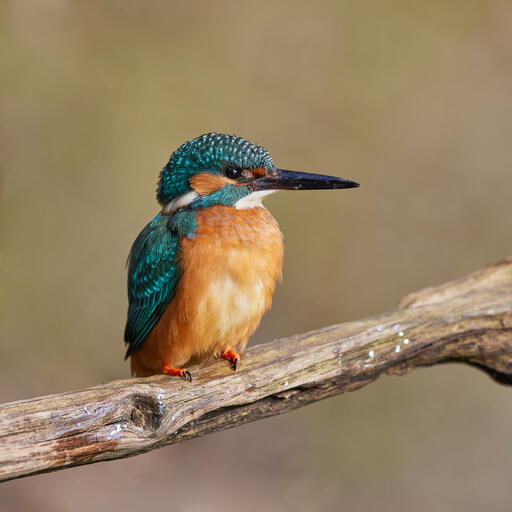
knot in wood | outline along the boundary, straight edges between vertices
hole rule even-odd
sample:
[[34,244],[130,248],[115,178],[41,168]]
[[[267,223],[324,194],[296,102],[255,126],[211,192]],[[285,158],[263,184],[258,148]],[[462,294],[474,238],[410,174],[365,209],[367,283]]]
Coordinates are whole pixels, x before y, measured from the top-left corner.
[[161,423],[163,414],[163,405],[151,395],[140,394],[134,396],[132,400],[131,420],[135,426],[145,431],[156,431],[159,427]]

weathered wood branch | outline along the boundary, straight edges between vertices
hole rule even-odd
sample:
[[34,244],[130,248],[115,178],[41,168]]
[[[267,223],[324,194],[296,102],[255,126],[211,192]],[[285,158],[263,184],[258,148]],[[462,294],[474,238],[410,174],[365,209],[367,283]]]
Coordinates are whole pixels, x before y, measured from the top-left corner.
[[83,390],[0,405],[0,481],[68,467],[131,456],[164,446],[288,411],[332,395],[355,390],[375,380],[383,373],[402,374],[412,369],[447,362],[464,362],[483,369],[499,382],[512,384],[512,258],[474,273],[462,279],[410,295],[401,301],[397,310],[363,320],[346,323],[250,348],[235,375],[224,361],[209,362],[193,368],[194,380],[192,384],[163,376],[141,379],[120,380]]

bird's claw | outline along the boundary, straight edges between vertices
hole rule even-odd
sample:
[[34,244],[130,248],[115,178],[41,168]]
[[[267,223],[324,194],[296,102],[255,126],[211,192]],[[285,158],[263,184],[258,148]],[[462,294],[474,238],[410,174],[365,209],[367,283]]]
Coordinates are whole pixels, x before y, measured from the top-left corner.
[[179,376],[180,377],[184,380],[190,382],[192,382],[192,376],[189,370],[188,369],[176,368],[173,367],[167,363],[165,363],[163,367],[163,373],[167,375],[175,376]]
[[185,369],[182,370],[181,379],[182,377],[185,381],[192,382],[192,376],[189,370]]
[[240,360],[240,355],[234,350],[230,349],[222,354],[222,357],[227,360],[232,364],[234,372],[235,371],[236,371],[238,367]]

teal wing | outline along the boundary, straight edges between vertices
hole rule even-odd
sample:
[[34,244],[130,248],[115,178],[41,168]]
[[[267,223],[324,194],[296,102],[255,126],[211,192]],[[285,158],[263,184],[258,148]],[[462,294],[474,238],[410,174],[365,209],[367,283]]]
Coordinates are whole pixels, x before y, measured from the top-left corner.
[[125,359],[142,346],[144,340],[161,317],[167,307],[174,297],[181,273],[178,262],[179,248],[179,236],[167,228],[167,217],[157,215],[142,231],[135,241],[130,251],[128,273],[128,289],[129,307],[124,339],[129,344]]

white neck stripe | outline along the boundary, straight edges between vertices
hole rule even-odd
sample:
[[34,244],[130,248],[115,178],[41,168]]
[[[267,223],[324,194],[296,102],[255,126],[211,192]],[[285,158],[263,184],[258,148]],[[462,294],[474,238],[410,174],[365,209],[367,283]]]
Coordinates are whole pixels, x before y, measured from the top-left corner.
[[173,199],[163,207],[162,214],[169,215],[175,212],[175,211],[188,205],[196,199],[199,195],[194,189]]
[[234,206],[238,209],[249,209],[255,207],[262,207],[262,199],[267,196],[277,191],[278,190],[264,190],[260,191],[253,192],[237,201]]
[[[259,191],[253,192],[237,201],[234,205],[236,209],[248,209],[254,207],[262,207],[262,199],[267,196],[276,192],[278,190],[265,190],[263,191]],[[199,195],[194,189],[173,199],[163,207],[162,212],[165,215],[170,215],[179,209],[188,205],[194,201]]]

